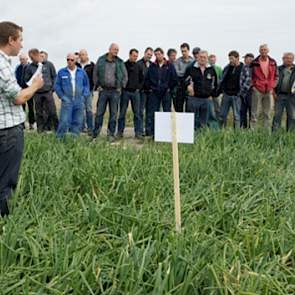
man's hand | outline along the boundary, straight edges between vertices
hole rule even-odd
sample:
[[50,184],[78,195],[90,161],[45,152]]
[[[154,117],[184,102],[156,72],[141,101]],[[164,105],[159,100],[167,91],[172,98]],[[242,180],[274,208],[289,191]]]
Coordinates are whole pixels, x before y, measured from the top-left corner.
[[44,83],[44,81],[41,74],[37,75],[33,80],[32,83],[32,87],[37,90],[43,87]]
[[187,89],[189,96],[195,96],[193,85],[194,84],[189,84],[191,85],[188,85]]

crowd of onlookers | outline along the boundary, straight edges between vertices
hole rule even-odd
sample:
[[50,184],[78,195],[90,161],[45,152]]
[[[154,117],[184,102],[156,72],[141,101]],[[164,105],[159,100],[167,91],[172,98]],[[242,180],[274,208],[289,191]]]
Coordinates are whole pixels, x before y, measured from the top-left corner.
[[[294,85],[295,78],[294,53],[284,53],[282,66],[278,67],[275,60],[269,56],[269,50],[266,44],[260,45],[258,57],[251,53],[245,54],[241,63],[239,53],[234,50],[228,53],[229,64],[223,69],[216,64],[216,56],[197,47],[193,48],[191,57],[189,44],[184,43],[180,45],[181,56],[177,58],[177,51],[169,48],[166,59],[164,52],[161,48],[146,48],[143,57],[138,60],[139,54],[138,49],[130,49],[129,58],[125,63],[118,55],[119,49],[118,44],[111,44],[108,52],[100,57],[95,64],[90,60],[85,49],[67,55],[67,66],[57,73],[52,62],[48,61],[48,53],[35,49],[29,50],[30,63],[25,53],[20,55],[20,63],[16,69],[16,77],[20,87],[25,88],[41,63],[44,85],[28,103],[28,121],[31,129],[36,121],[38,131],[55,130],[58,137],[63,137],[68,131],[77,136],[83,130],[95,138],[100,134],[107,105],[109,109],[108,135],[111,140],[123,137],[128,106],[130,100],[134,119],[135,138],[154,135],[154,112],[162,110],[168,113],[173,105],[176,112],[193,112],[195,116],[195,129],[204,127],[219,128],[226,126],[229,112],[232,107],[234,128],[255,128],[260,114],[263,116],[263,127],[275,130],[281,126],[282,116],[285,108],[287,115],[287,130],[295,130],[295,102]],[[93,93],[97,89],[99,93],[95,118],[92,109]],[[53,93],[54,91],[61,100],[60,115],[58,119]],[[274,116],[271,122],[274,101]]]

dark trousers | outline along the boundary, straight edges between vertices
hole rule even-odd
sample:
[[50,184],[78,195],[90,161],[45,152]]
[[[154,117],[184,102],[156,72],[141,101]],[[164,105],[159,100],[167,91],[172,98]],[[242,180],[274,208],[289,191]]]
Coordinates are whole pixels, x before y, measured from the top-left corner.
[[151,123],[151,118],[150,111],[151,113],[149,101],[150,101],[150,92],[145,91],[141,91],[143,92],[140,92],[140,115],[143,127],[145,131],[145,135],[149,136],[151,134],[152,126],[151,128],[152,121]]
[[47,92],[41,93],[36,93],[33,98],[35,103],[36,119],[38,132],[42,132],[46,130],[57,130],[58,124],[58,119],[54,99],[51,91]]
[[186,112],[186,110],[185,105],[187,100],[187,96],[186,85],[185,87],[184,81],[180,81],[179,85],[177,86],[175,95],[173,99],[173,104],[176,112],[184,112],[184,108]]
[[149,113],[149,121],[151,124],[151,134],[147,134],[150,135],[154,135],[155,125],[155,112],[159,112],[160,110],[161,104],[163,112],[171,112],[171,97],[169,92],[168,91],[163,93],[153,92],[150,94],[148,103],[150,112]]
[[187,102],[187,112],[194,113],[195,115],[195,122],[194,126],[195,130],[206,127],[207,125],[208,120],[209,104],[209,99],[207,98],[201,98],[189,96]]
[[9,214],[7,203],[8,199],[17,185],[19,171],[22,157],[23,153],[24,144],[23,125],[18,125],[18,126],[6,129],[1,129],[0,132],[0,212],[2,216]]
[[240,116],[240,120],[241,128],[250,128],[251,110],[251,91],[248,91],[246,97],[241,98],[241,105]]
[[140,98],[141,100],[140,93],[137,91],[132,92],[124,90],[123,91],[123,92],[120,99],[120,111],[118,121],[118,134],[124,134],[126,115],[129,103],[129,99],[131,101],[131,105],[133,113],[134,129],[136,137],[137,136],[142,136],[143,134],[143,129],[142,120],[140,114]]
[[[34,106],[34,102],[33,98],[27,101],[28,109],[28,120],[30,125],[33,125],[35,122],[35,115]],[[24,112],[26,109],[26,104],[24,104],[23,106]]]
[[273,120],[273,123],[272,128],[274,132],[280,128],[281,128],[281,123],[284,110],[286,110],[287,116],[287,131],[295,131],[295,95],[291,95],[279,94],[275,102],[274,110],[275,112]]

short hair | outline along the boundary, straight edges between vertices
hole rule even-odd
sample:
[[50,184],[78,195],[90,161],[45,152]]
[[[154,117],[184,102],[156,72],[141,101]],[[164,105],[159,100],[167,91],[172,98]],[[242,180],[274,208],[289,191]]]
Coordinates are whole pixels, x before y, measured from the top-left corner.
[[190,50],[190,47],[188,43],[182,43],[180,47],[182,49],[186,48],[186,49]]
[[153,52],[154,51],[153,48],[149,47],[147,47],[144,52],[145,53],[148,51],[152,51]]
[[268,44],[264,43],[266,44],[262,44],[259,46],[259,50],[260,49],[264,47],[268,48]]
[[206,54],[208,57],[208,51],[204,50],[200,50],[199,53],[199,55],[204,54]]
[[294,53],[290,52],[287,52],[283,54],[283,57],[290,56],[292,56],[293,59],[295,57]]
[[40,54],[43,54],[48,55],[48,53],[46,51],[42,50],[41,49]]
[[232,56],[236,58],[239,58],[239,53],[237,51],[233,50],[229,52],[228,56],[231,57]]
[[169,50],[168,48],[167,55],[168,56],[169,56],[173,53],[177,54],[177,51],[175,49],[171,48]]
[[157,52],[161,52],[159,53],[164,54],[164,52],[162,48],[158,47],[154,50],[155,54]]
[[37,48],[33,48],[29,50],[28,53],[30,55],[35,55],[40,54],[40,52]]
[[214,57],[215,59],[216,57],[216,55],[214,54],[210,54],[209,57],[210,58]]
[[76,52],[73,54],[77,56],[78,55],[79,57],[80,53],[78,52]]
[[13,40],[15,40],[19,37],[19,33],[23,31],[22,27],[18,26],[18,25],[12,22],[4,21],[5,22],[0,22],[0,45],[3,46],[7,45],[9,43],[9,39],[11,36]]
[[139,53],[139,51],[137,49],[133,48],[131,50],[130,48],[129,55],[130,55],[134,52]]

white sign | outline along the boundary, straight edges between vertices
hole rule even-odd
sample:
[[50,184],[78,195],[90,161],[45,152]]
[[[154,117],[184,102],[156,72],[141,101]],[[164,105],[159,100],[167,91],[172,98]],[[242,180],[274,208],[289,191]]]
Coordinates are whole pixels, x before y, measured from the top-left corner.
[[36,71],[31,78],[26,84],[28,85],[26,86],[31,86],[33,81],[35,77],[43,73],[42,72],[43,65],[44,64],[40,63],[39,62],[38,67]]
[[[194,144],[194,113],[176,113],[176,123],[177,143],[187,143]],[[155,141],[162,142],[172,142],[172,114],[169,112],[155,112]]]

